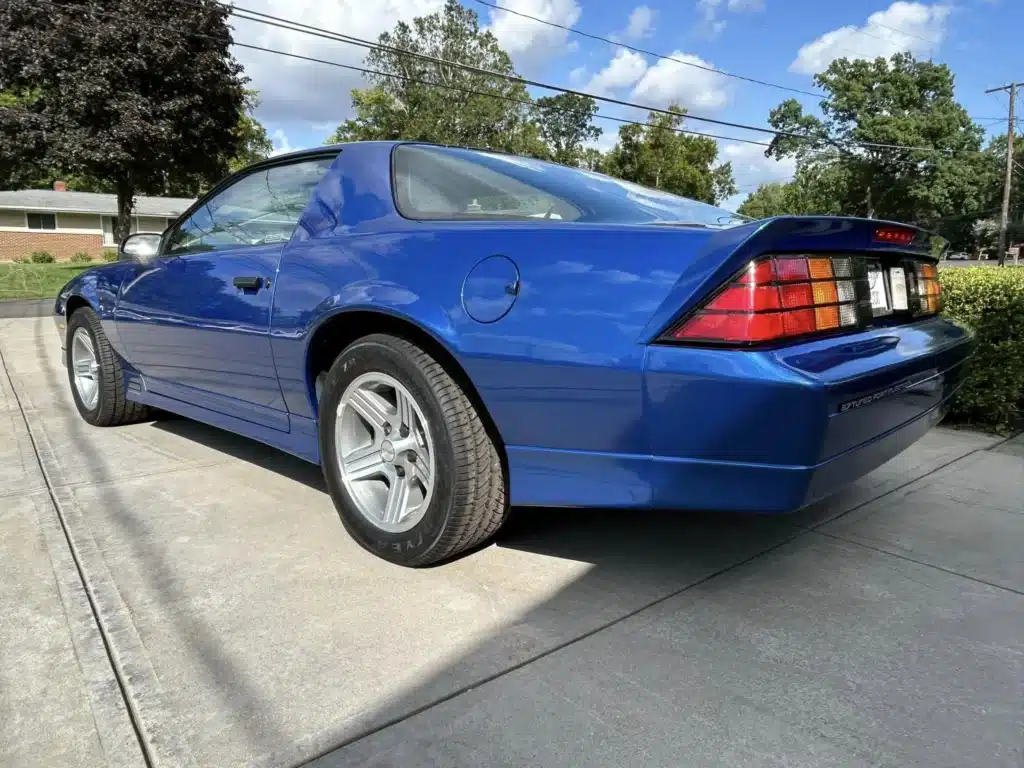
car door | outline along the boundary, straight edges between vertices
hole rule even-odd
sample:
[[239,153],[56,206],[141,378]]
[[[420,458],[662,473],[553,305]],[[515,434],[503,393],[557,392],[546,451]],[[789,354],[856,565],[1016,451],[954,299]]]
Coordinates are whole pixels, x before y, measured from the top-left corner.
[[115,314],[118,330],[133,366],[139,371],[150,391],[275,429],[288,431],[288,416],[277,378],[270,345],[270,319],[276,276],[281,256],[315,187],[337,156],[332,152],[286,163],[260,166],[229,182],[201,201],[166,233],[158,256],[122,285]]

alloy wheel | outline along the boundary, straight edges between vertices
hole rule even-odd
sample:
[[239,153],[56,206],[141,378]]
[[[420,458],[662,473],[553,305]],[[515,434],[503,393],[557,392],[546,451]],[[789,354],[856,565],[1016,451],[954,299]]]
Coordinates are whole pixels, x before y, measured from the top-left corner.
[[71,349],[71,361],[74,377],[74,383],[83,406],[90,411],[96,408],[99,398],[100,367],[93,340],[86,328],[78,327],[73,334]]
[[348,385],[339,402],[335,430],[336,457],[342,481],[360,514],[375,527],[391,533],[404,533],[421,521],[428,508],[435,486],[435,453],[428,423],[420,406],[407,388],[392,376],[379,372],[360,375]]

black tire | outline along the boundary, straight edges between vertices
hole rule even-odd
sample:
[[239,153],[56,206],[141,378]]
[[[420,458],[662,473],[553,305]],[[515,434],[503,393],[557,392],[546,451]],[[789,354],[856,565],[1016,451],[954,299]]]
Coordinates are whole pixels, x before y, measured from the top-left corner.
[[[443,561],[481,544],[496,533],[507,516],[506,482],[499,452],[471,400],[441,364],[415,344],[390,335],[374,334],[355,341],[339,355],[324,380],[319,410],[319,440],[321,460],[326,483],[345,529],[363,548],[391,562],[410,567],[424,566]],[[335,444],[335,428],[339,403],[348,385],[359,376],[369,372],[385,373],[400,382],[413,395],[428,420],[435,451],[435,487],[425,515],[413,528],[402,533],[385,532],[361,515],[342,482]]]
[[[110,345],[104,332],[99,317],[91,308],[81,307],[72,314],[67,325],[65,361],[72,393],[77,409],[84,420],[91,425],[104,427],[124,425],[146,420],[150,417],[150,411],[146,406],[127,400],[125,396],[125,382],[120,358]],[[78,328],[84,328],[90,335],[99,365],[99,396],[96,406],[90,410],[83,403],[75,383],[75,377],[72,362],[72,341]]]

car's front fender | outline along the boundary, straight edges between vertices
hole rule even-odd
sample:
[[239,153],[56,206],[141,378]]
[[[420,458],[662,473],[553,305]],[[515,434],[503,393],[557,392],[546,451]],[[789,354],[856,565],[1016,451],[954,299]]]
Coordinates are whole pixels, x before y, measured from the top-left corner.
[[69,308],[72,312],[78,307],[86,305],[96,312],[110,343],[118,354],[124,357],[124,351],[119,339],[114,322],[114,312],[117,303],[119,290],[126,274],[133,272],[133,262],[119,262],[88,269],[77,275],[62,288],[55,302],[54,314],[63,347]]

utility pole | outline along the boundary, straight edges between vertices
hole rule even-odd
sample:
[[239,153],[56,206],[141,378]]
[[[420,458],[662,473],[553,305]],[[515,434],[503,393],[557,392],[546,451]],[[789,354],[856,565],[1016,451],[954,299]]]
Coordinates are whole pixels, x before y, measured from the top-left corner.
[[1008,91],[1009,99],[1006,169],[998,241],[998,260],[999,266],[1004,266],[1005,262],[1009,205],[1011,195],[1014,158],[1014,136],[1016,92],[1018,87],[1024,86],[1024,83],[1018,82],[985,91],[986,94],[1001,91]]

